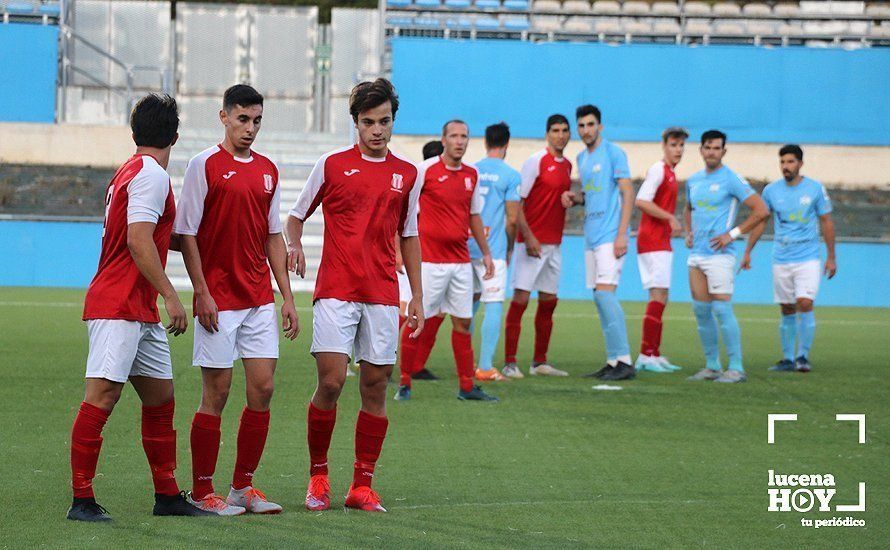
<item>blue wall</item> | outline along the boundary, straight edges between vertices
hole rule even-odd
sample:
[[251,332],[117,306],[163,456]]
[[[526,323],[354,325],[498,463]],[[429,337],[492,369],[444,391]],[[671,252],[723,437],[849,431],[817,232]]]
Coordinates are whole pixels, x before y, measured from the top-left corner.
[[[76,223],[0,221],[0,286],[87,287],[99,262],[101,223]],[[839,243],[838,250],[839,274],[831,281],[823,280],[818,299],[820,305],[890,307],[890,280],[886,276],[890,271],[890,244]],[[771,269],[770,258],[772,241],[763,241],[755,250],[752,270],[739,275],[736,280],[735,301],[748,303],[772,303]],[[573,299],[591,299],[591,293],[584,285],[584,242],[580,236],[566,236],[563,246],[563,275],[559,292],[561,297]],[[647,296],[640,283],[635,253],[631,252],[625,263],[619,293],[621,300],[646,301]],[[674,242],[674,277],[671,299],[677,301],[690,301],[685,265],[687,250],[680,240]],[[635,244],[632,240],[630,250],[635,251]]]
[[40,122],[51,123],[55,121],[56,85],[58,70],[58,28],[54,26],[22,23],[0,24],[0,121],[13,122]]
[[505,40],[482,40],[470,41],[397,37],[393,41],[393,79],[402,100],[396,130],[409,134],[439,134],[443,122],[453,117],[466,120],[477,137],[487,125],[504,119],[517,137],[542,138],[547,116],[558,111],[573,120],[575,107],[588,102],[601,107],[609,138],[630,141],[657,141],[663,129],[670,125],[685,125],[695,137],[708,128],[723,128],[731,141],[890,145],[890,47],[858,50],[737,46],[606,45],[593,43],[534,43]]

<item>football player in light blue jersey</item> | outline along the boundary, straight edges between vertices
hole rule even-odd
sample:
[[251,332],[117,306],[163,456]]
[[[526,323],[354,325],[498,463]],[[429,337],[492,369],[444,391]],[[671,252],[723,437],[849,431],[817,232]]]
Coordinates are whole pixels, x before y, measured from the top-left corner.
[[509,143],[510,134],[508,125],[503,122],[486,127],[485,136],[486,157],[475,164],[479,174],[478,182],[484,201],[481,216],[495,268],[493,278],[484,279],[485,267],[482,261],[482,254],[475,240],[471,236],[468,242],[474,273],[473,317],[481,304],[485,304],[481,338],[481,347],[475,377],[481,381],[502,381],[508,379],[493,367],[493,358],[500,335],[507,281],[507,268],[515,239],[520,202],[519,187],[521,180],[520,173],[504,162]]
[[[688,379],[693,380],[711,380],[728,383],[745,382],[747,378],[743,368],[740,330],[731,305],[736,261],[734,241],[741,235],[749,232],[769,215],[768,208],[747,182],[721,163],[726,151],[726,135],[717,129],[702,133],[700,151],[706,166],[687,180],[684,219],[686,231],[686,244],[691,250],[688,262],[690,286],[693,300],[693,309],[706,359],[706,366]],[[723,371],[719,359],[718,331],[722,335],[729,361],[728,370]],[[734,226],[740,201],[753,211],[741,225]]]
[[602,369],[587,376],[608,380],[622,380],[635,378],[635,373],[629,347],[624,312],[615,294],[628,247],[628,232],[634,204],[634,193],[626,154],[622,149],[603,137],[601,111],[593,105],[584,105],[575,110],[579,134],[586,147],[578,154],[577,163],[582,185],[582,193],[565,192],[563,196],[564,207],[583,203],[586,215],[584,224],[586,276],[587,287],[594,290],[594,299],[599,314],[606,347],[607,363]]
[[[784,357],[769,370],[776,371],[789,371],[808,372],[812,369],[808,357],[814,338],[816,323],[813,308],[823,270],[821,264],[820,226],[827,250],[824,272],[830,280],[836,274],[835,233],[831,202],[823,185],[800,174],[803,163],[803,150],[797,145],[786,145],[778,151],[783,178],[768,185],[763,192],[763,200],[774,215],[773,284],[775,301],[781,308],[780,338]],[[750,253],[766,227],[765,221],[752,230],[741,265],[742,269],[751,269]]]

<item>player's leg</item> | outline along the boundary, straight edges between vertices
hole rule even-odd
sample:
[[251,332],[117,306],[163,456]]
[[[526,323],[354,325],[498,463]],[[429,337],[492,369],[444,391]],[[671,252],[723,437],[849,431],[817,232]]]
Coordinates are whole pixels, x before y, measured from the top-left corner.
[[644,289],[648,291],[649,298],[642,324],[642,332],[640,352],[635,365],[636,370],[647,370],[653,372],[672,372],[680,369],[662,357],[660,347],[663,329],[663,315],[668,299],[670,283],[672,258],[672,251],[656,251],[637,255],[638,265]]
[[788,264],[772,264],[774,302],[779,305],[781,314],[780,319],[779,329],[782,352],[782,359],[768,369],[772,371],[794,371],[794,365],[797,335],[797,313],[795,304],[792,272]]
[[710,257],[706,269],[706,273],[708,280],[708,290],[712,300],[712,309],[719,326],[724,345],[726,349],[728,358],[728,366],[724,374],[714,381],[730,383],[745,382],[747,378],[744,372],[742,355],[740,327],[735,316],[731,301],[733,290],[736,258],[731,255],[723,254]]
[[634,379],[635,372],[631,358],[624,313],[616,294],[624,257],[616,258],[614,254],[614,243],[604,243],[592,251],[594,257],[595,287],[594,297],[600,317],[607,353],[607,365],[613,368],[602,374],[599,379],[613,381]]
[[691,380],[713,380],[719,377],[722,373],[719,355],[719,328],[713,312],[711,296],[708,292],[708,281],[704,271],[699,266],[699,257],[692,256],[689,260],[688,267],[690,289],[693,300],[693,312],[696,319],[698,333],[702,346],[706,361],[705,367],[687,379]]
[[494,260],[495,270],[494,276],[486,281],[483,277],[484,269],[480,262],[474,264],[474,290],[480,290],[480,294],[474,294],[474,307],[478,300],[484,305],[484,316],[481,327],[481,341],[479,357],[475,374],[476,379],[482,381],[498,381],[509,380],[493,367],[493,359],[500,336],[501,325],[503,316],[503,304],[506,294],[507,272],[507,265],[505,260]]
[[529,299],[539,272],[543,267],[543,259],[529,256],[524,243],[517,243],[514,249],[513,296],[507,314],[505,324],[505,352],[503,374],[511,378],[523,378],[522,372],[518,369],[516,356],[521,332],[521,324],[523,315],[528,305]]
[[794,292],[797,314],[797,326],[799,337],[799,342],[795,367],[798,372],[808,372],[812,369],[809,360],[809,353],[813,343],[816,329],[816,322],[814,310],[814,302],[818,290],[822,272],[821,262],[816,260],[796,264],[794,278]]
[[542,256],[544,263],[535,282],[535,287],[538,292],[538,302],[535,317],[535,334],[533,360],[530,369],[530,374],[535,375],[560,376],[568,376],[568,372],[556,368],[548,362],[547,355],[553,327],[553,315],[558,303],[557,294],[561,272],[561,251],[558,245],[543,245],[542,250]]
[[411,331],[404,331],[401,336],[400,383],[400,387],[395,397],[397,401],[409,399],[412,377],[422,369],[434,345],[436,335],[443,319],[439,315],[442,301],[444,297],[448,281],[442,264],[423,262],[421,267],[422,283],[424,294],[423,298],[424,314],[426,318],[424,329],[417,338],[411,338]]
[[469,263],[453,265],[450,281],[442,307],[442,311],[450,315],[452,323],[452,333],[451,338],[452,350],[459,382],[458,398],[462,400],[473,400],[498,401],[495,397],[489,395],[478,386],[474,385],[474,372],[472,338],[470,331],[470,318],[472,314],[472,292],[473,288],[472,279],[472,267]]

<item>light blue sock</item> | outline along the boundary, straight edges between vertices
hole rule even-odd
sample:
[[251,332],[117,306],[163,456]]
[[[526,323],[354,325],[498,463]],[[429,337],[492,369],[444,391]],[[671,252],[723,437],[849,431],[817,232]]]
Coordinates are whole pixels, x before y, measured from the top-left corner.
[[814,311],[797,313],[797,328],[799,335],[799,347],[797,356],[807,358],[813,343],[816,329],[816,323]]
[[503,310],[503,302],[487,302],[485,305],[484,318],[481,327],[482,337],[478,365],[479,369],[485,371],[489,370],[493,368],[493,358],[499,340]]
[[481,301],[473,301],[471,322],[469,330],[470,334],[473,335],[475,334],[475,320],[476,316],[481,304]]
[[602,329],[606,343],[607,358],[612,359],[631,354],[627,337],[625,317],[619,301],[613,291],[600,291],[595,292],[594,298],[600,313]]
[[744,372],[742,360],[741,341],[740,329],[734,313],[732,304],[727,301],[713,301],[712,308],[715,316],[719,324],[725,347],[727,351],[729,365],[728,369]]
[[693,311],[696,318],[699,335],[706,361],[706,367],[713,370],[722,370],[719,358],[719,346],[718,327],[713,314],[712,302],[693,301]]
[[780,329],[780,336],[783,354],[783,358],[790,361],[794,361],[795,357],[795,348],[797,336],[797,318],[796,314],[785,315],[783,314],[781,318]]

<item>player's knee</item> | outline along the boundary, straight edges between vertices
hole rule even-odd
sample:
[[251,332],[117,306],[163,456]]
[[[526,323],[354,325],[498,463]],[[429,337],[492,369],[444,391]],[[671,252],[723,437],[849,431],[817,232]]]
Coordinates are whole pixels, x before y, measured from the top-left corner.
[[801,298],[796,300],[796,311],[804,313],[809,312],[813,310],[814,305],[812,300],[804,298]]
[[202,409],[209,414],[221,415],[226,404],[229,394],[229,387],[217,385],[209,384],[204,386],[204,391],[202,397]]
[[122,393],[119,388],[109,388],[104,390],[90,392],[85,399],[86,402],[92,405],[105,410],[110,411],[112,410],[120,399]]
[[271,401],[274,391],[274,381],[271,379],[252,384],[252,392],[257,399],[267,404]]
[[345,381],[334,377],[327,377],[319,381],[317,388],[317,392],[326,400],[333,401],[337,400],[342,390]]
[[795,304],[781,304],[780,306],[782,315],[791,315],[795,314],[797,310]]
[[527,306],[530,298],[529,294],[524,292],[516,291],[512,298],[512,302],[517,304],[521,306]]

